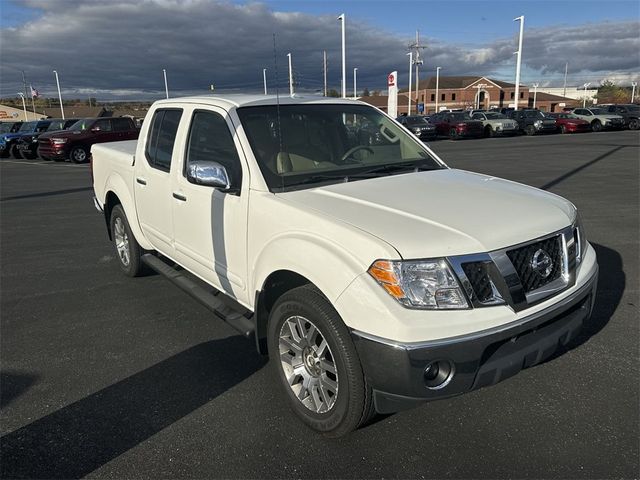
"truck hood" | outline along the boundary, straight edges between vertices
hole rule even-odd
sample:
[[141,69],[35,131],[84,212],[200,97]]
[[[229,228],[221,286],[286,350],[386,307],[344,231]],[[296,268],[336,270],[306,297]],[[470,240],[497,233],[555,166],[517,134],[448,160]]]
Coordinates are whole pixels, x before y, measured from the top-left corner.
[[76,131],[63,130],[59,130],[55,131],[46,132],[42,133],[40,137],[44,139],[53,137],[58,138],[71,138],[76,137],[87,134],[88,130]]
[[575,214],[575,207],[565,199],[542,190],[494,177],[453,169],[404,174],[338,184],[282,194],[282,198],[302,205],[372,234],[394,247],[403,258],[421,258],[486,252],[527,241],[561,229],[571,224]]

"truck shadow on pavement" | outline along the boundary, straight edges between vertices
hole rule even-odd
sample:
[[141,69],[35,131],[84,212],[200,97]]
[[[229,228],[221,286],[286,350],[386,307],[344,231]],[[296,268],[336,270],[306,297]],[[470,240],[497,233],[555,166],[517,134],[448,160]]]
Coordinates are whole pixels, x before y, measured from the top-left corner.
[[153,366],[8,434],[1,438],[0,478],[80,478],[134,447],[215,398],[253,374],[266,363],[260,355],[247,355],[250,344],[239,335],[196,345]]

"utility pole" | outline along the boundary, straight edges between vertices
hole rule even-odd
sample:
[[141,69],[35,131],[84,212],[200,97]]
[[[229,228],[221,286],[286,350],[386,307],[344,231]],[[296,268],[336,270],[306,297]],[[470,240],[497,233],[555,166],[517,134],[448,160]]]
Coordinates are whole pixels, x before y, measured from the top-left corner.
[[263,77],[264,91],[264,95],[267,95],[267,84],[266,73],[267,69],[265,68],[263,68]]
[[30,94],[32,106],[32,110],[34,114],[34,117],[36,114],[35,107],[34,94],[34,90],[31,84],[30,86]]
[[407,115],[411,115],[411,104],[412,84],[412,80],[413,58],[413,52],[406,53],[409,57],[409,83],[408,102],[408,106]]
[[583,85],[585,90],[585,95],[583,99],[583,108],[587,107],[586,106],[587,93],[587,89],[591,82],[587,83],[586,83]]
[[325,49],[323,52],[323,77],[324,91],[324,95],[326,98],[328,93],[327,88],[327,54]]
[[346,18],[344,13],[337,18],[341,21],[341,25],[342,31],[341,30],[342,47],[342,98],[346,98],[346,45],[345,28]]
[[167,78],[166,69],[163,69],[164,83],[165,87],[166,99],[169,99],[168,85]]
[[521,66],[522,50],[524,27],[524,16],[521,16],[514,19],[514,21],[520,21],[519,44],[517,54],[516,74],[515,85],[515,110],[518,110],[519,100],[519,94],[520,76]]
[[26,108],[25,97],[23,93],[22,92],[18,92],[18,94],[20,97],[22,101],[24,114],[25,120],[25,122],[28,121],[27,111]]
[[567,79],[568,69],[568,62],[566,62],[565,66],[564,85],[563,92],[563,96],[567,97],[566,96]]
[[441,67],[437,67],[436,70],[436,83],[435,104],[435,113],[438,113],[439,91],[439,78]]
[[21,70],[23,84],[23,88],[25,97],[27,96],[26,79],[24,70]]
[[638,85],[637,81],[631,83],[632,87],[631,102],[632,103],[634,102],[635,92],[636,86]]
[[289,78],[289,84],[290,96],[293,97],[294,93],[293,78],[292,61],[292,57],[291,53],[286,54],[288,58]]
[[408,45],[408,49],[415,52],[414,58],[415,70],[415,81],[416,89],[415,87],[416,101],[416,105],[419,101],[419,67],[424,64],[422,58],[421,60],[420,50],[427,49],[426,45],[421,45],[419,38],[419,32],[420,31],[416,30],[416,39],[415,43]]
[[533,106],[534,110],[536,108],[537,90],[539,83],[536,83],[531,85],[534,87],[534,93]]

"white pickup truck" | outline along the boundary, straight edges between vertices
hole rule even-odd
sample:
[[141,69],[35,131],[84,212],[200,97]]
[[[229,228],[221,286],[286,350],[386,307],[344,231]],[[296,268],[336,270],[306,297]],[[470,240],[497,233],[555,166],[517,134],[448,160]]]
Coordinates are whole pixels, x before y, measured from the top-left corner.
[[242,333],[255,339],[259,352],[269,354],[277,380],[296,414],[311,427],[330,436],[340,436],[362,425],[376,413],[392,413],[426,400],[452,396],[490,385],[544,360],[577,334],[592,312],[598,273],[595,250],[587,242],[575,205],[557,195],[498,178],[448,168],[429,148],[381,111],[358,101],[309,97],[205,96],[157,101],[149,111],[138,140],[93,146],[92,164],[96,207],[103,213],[123,271],[136,277],[148,266],[162,273]]

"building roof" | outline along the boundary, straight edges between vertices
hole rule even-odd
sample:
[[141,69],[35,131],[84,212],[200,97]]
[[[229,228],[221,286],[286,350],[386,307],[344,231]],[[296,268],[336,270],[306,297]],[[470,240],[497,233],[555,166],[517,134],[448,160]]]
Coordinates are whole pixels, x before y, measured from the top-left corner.
[[[64,106],[65,117],[72,118],[93,118],[111,116],[111,112],[103,107],[75,106],[67,106]],[[60,118],[61,114],[60,107],[55,107],[38,109],[47,117]]]
[[[463,89],[482,79],[486,80],[493,83],[501,88],[511,88],[515,87],[515,84],[501,81],[482,76],[439,76],[439,89]],[[436,89],[436,77],[432,76],[419,82],[419,89]]]
[[[536,101],[549,101],[570,102],[575,102],[576,99],[550,94],[542,92],[536,92]],[[532,97],[534,93],[530,92],[530,96]]]

